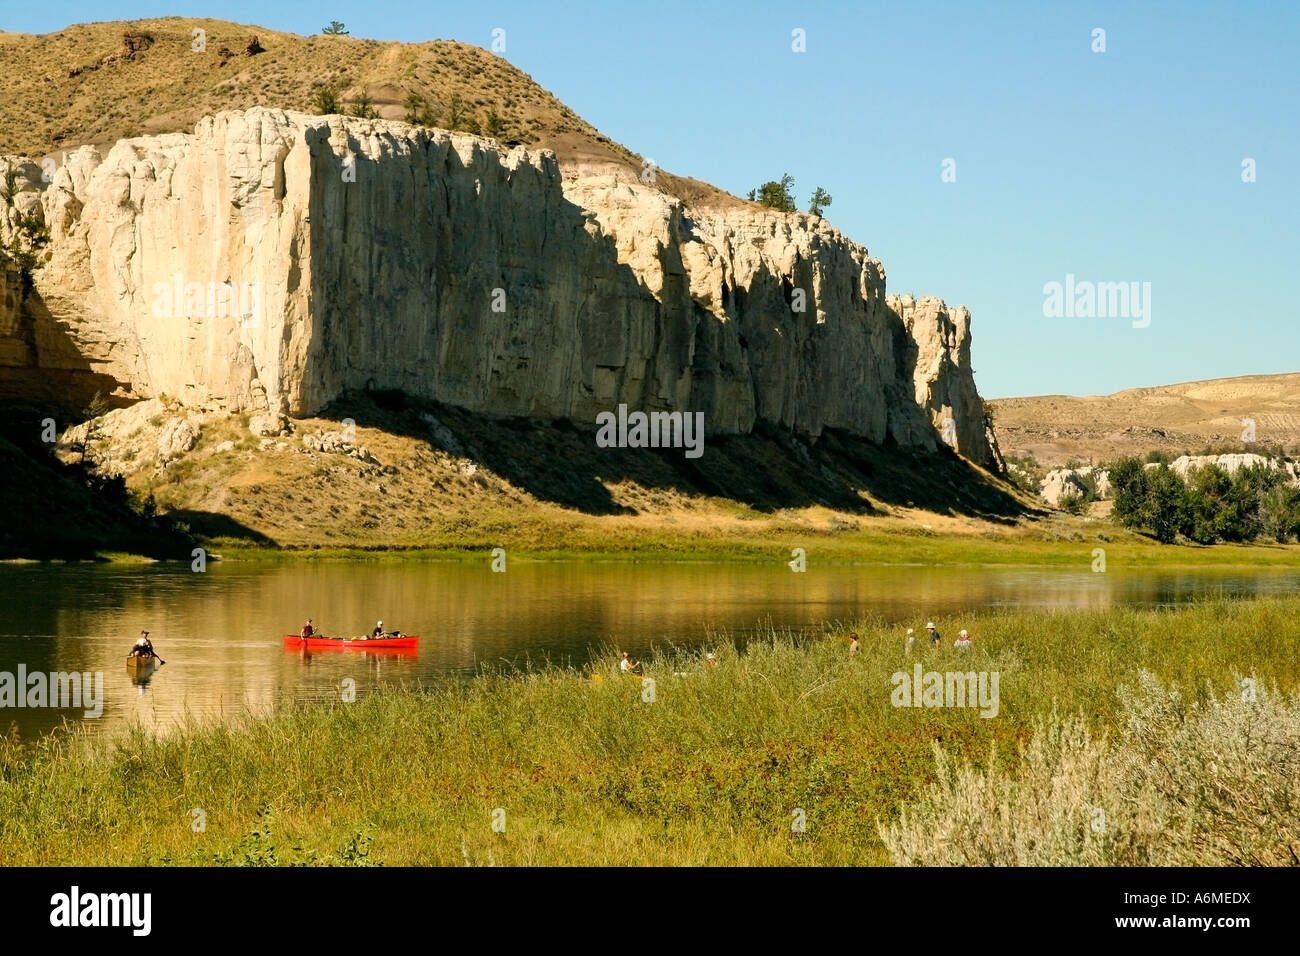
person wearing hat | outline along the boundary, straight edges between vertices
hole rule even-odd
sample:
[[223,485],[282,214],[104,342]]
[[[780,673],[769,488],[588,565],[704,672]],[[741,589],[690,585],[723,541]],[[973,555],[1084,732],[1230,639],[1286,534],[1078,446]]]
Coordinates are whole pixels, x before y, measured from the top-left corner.
[[970,650],[972,646],[972,642],[968,632],[965,628],[959,632],[959,636],[954,645],[958,652],[965,652]]
[[931,647],[936,648],[941,644],[941,637],[936,628],[933,622],[928,622],[926,628],[929,633],[931,642]]
[[714,653],[708,652],[706,655],[704,665],[706,669],[711,670],[717,669],[718,666],[718,662]]
[[142,630],[138,639],[133,646],[129,656],[134,657],[149,657],[156,656],[152,645],[148,637],[149,633],[147,630]]
[[384,634],[382,620],[379,620],[369,636],[373,639],[383,638]]
[[906,643],[905,648],[908,655],[912,653],[917,646],[918,642],[914,628],[908,628],[906,634]]

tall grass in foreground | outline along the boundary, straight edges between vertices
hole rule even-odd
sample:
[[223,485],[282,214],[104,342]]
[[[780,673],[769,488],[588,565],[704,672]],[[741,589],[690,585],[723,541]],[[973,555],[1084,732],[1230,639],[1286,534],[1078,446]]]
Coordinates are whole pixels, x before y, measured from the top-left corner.
[[[1266,687],[1292,694],[1300,685],[1296,637],[1300,597],[1252,601],[1209,601],[1172,610],[1004,611],[938,622],[946,645],[906,657],[902,629],[868,622],[857,625],[863,651],[851,661],[841,626],[811,639],[773,631],[738,650],[724,639],[713,645],[720,666],[706,670],[701,651],[670,649],[645,662],[655,699],[640,679],[619,675],[612,652],[584,672],[550,667],[519,673],[491,672],[445,689],[372,694],[351,703],[297,705],[272,714],[153,733],[137,728],[109,738],[58,734],[32,744],[0,743],[0,863],[441,864],[876,864],[960,857],[947,847],[979,819],[981,790],[956,790],[933,754],[995,780],[1024,820],[1046,769],[1078,759],[1065,778],[1078,792],[1045,815],[1074,835],[1033,853],[995,844],[1020,838],[1015,826],[984,824],[993,848],[970,860],[1077,862],[1092,819],[1075,808],[1102,806],[1114,841],[1128,840],[1130,811],[1159,780],[1119,775],[1089,748],[1125,746],[1188,776],[1183,789],[1220,779],[1187,764],[1216,747],[1224,781],[1243,795],[1238,803],[1219,796],[1200,830],[1175,816],[1137,815],[1141,842],[1152,833],[1177,844],[1176,852],[1118,851],[1097,860],[1164,859],[1281,861],[1286,843],[1267,830],[1244,828],[1254,809],[1284,809],[1252,751],[1219,748],[1242,713],[1210,703],[1240,692],[1237,675],[1256,678],[1265,708],[1274,706]],[[891,675],[920,661],[925,669],[1000,672],[999,715],[985,720],[975,708],[894,708]],[[1116,689],[1139,686],[1143,670],[1185,689],[1184,708],[1204,701],[1224,729],[1196,737],[1200,723],[1133,723]],[[1292,710],[1267,739],[1298,746]],[[975,651],[958,656],[950,641],[963,625],[975,635]],[[961,794],[965,804],[936,796],[936,785]],[[491,829],[496,810],[504,811],[505,833]],[[204,811],[205,831],[192,830],[195,809]],[[801,809],[807,831],[791,829]]]

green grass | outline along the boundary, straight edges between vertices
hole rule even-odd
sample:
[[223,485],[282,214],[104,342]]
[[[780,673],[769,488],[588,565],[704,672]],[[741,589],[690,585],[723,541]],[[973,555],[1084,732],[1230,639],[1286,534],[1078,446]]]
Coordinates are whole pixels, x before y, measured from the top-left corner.
[[[1078,715],[1095,732],[1121,733],[1123,712],[1116,688],[1135,685],[1143,668],[1195,697],[1209,687],[1232,693],[1241,675],[1294,692],[1300,682],[1295,636],[1300,597],[1250,601],[1210,601],[1169,610],[998,612],[937,622],[948,643],[962,625],[975,634],[976,650],[960,659],[949,646],[906,658],[900,629],[862,622],[862,654],[851,662],[842,631],[803,641],[775,632],[739,651],[720,639],[717,670],[704,671],[698,651],[667,651],[646,663],[656,700],[644,702],[641,681],[617,674],[612,651],[589,673],[553,668],[524,673],[486,673],[463,684],[362,696],[357,702],[291,706],[267,716],[188,726],[159,735],[136,728],[116,735],[53,735],[33,744],[0,744],[0,864],[321,863],[449,864],[887,864],[878,826],[897,820],[901,806],[921,800],[937,780],[933,744],[960,762],[986,767],[994,743],[1003,769],[1015,770],[1017,746],[1053,714]],[[1000,713],[989,720],[968,709],[904,709],[891,706],[891,674],[919,660],[929,668],[999,671]],[[206,813],[206,832],[190,829],[194,808]],[[505,810],[506,833],[492,832],[493,811]],[[795,809],[806,813],[806,833],[790,829]]]

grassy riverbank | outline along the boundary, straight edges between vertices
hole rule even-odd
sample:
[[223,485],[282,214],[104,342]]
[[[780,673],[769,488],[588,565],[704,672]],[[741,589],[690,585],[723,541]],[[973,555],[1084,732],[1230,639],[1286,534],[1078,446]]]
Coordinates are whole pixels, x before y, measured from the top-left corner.
[[[843,632],[800,643],[778,633],[739,652],[722,642],[717,670],[705,670],[697,653],[668,654],[647,663],[654,701],[638,679],[618,676],[612,652],[592,675],[556,669],[524,674],[487,674],[460,686],[429,692],[394,692],[153,735],[139,730],[109,738],[63,737],[0,746],[0,864],[379,862],[389,864],[885,864],[891,861],[879,828],[897,821],[903,805],[942,815],[929,790],[938,779],[934,749],[985,768],[995,744],[999,769],[1020,773],[1017,745],[1029,741],[1037,724],[1076,714],[1091,730],[1124,741],[1127,723],[1116,688],[1136,686],[1144,669],[1195,700],[1211,688],[1231,697],[1252,674],[1264,697],[1273,684],[1293,694],[1300,685],[1296,637],[1300,598],[1201,603],[1167,611],[1001,612],[938,622],[947,646],[906,658],[899,629],[863,623],[859,659],[849,660]],[[999,672],[999,713],[984,719],[975,708],[894,708],[890,675],[919,661],[928,669]],[[1086,842],[1095,799],[1085,787],[1053,824]],[[1115,833],[1124,826],[1123,795],[1101,784]],[[950,642],[962,625],[973,630],[977,650],[958,658]],[[933,858],[913,834],[896,840],[911,859]],[[1255,817],[1290,826],[1286,807]],[[791,831],[796,809],[806,816],[806,833]],[[505,833],[491,829],[496,810],[504,811]],[[206,829],[195,833],[193,810],[202,810]],[[1177,844],[1177,833],[1146,838]],[[1246,754],[1241,772],[1256,773]]]
[[[260,565],[319,561],[397,563],[425,561],[490,562],[494,548],[505,549],[507,561],[567,561],[788,563],[795,548],[803,548],[809,568],[827,564],[944,567],[1033,567],[1092,570],[1098,547],[1105,551],[1106,571],[1200,569],[1288,569],[1300,565],[1300,545],[1274,543],[1198,545],[1164,545],[1101,520],[1059,515],[1006,528],[977,525],[965,520],[931,515],[846,520],[827,509],[805,509],[706,526],[676,527],[653,517],[639,518],[577,516],[566,522],[531,524],[523,519],[507,530],[484,517],[483,523],[416,545],[262,547],[232,538],[202,539],[175,547],[173,560],[190,564],[192,544],[202,544],[211,560]],[[100,548],[91,556],[70,559],[145,564],[159,558]]]
[[582,522],[535,536],[516,532],[476,536],[489,544],[469,546],[449,538],[424,547],[392,548],[309,547],[285,549],[253,547],[231,540],[209,542],[214,555],[231,562],[362,561],[391,562],[430,560],[489,561],[492,548],[503,547],[509,560],[564,560],[789,562],[794,548],[803,548],[809,567],[820,563],[965,567],[1021,566],[1091,569],[1097,547],[1105,550],[1107,570],[1201,568],[1291,568],[1300,563],[1300,545],[1256,544],[1251,545],[1167,546],[1102,522],[1066,517],[997,531],[943,527],[944,519],[932,518],[931,529],[899,521],[874,520],[869,527],[832,531],[830,514],[803,514],[750,531],[726,528],[688,532],[650,525],[589,526]]

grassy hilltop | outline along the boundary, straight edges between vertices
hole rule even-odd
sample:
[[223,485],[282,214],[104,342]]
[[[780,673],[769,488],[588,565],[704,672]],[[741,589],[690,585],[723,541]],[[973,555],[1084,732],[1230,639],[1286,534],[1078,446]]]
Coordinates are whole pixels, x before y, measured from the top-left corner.
[[[41,36],[0,32],[0,62],[5,63],[6,94],[0,101],[0,152],[41,158],[88,143],[106,147],[120,138],[190,130],[201,117],[220,111],[262,106],[320,113],[319,96],[326,88],[336,93],[340,112],[369,111],[383,119],[403,120],[414,117],[425,125],[490,135],[502,142],[554,150],[562,166],[588,165],[624,167],[639,176],[644,160],[599,132],[508,60],[479,46],[443,39],[413,44],[320,34],[304,36],[216,19],[171,17],[75,25]],[[742,202],[705,183],[661,172],[655,178],[656,187],[696,202]],[[195,29],[204,31],[205,51],[193,50]],[[254,37],[260,52],[249,52]]]

